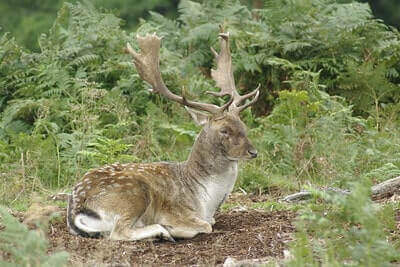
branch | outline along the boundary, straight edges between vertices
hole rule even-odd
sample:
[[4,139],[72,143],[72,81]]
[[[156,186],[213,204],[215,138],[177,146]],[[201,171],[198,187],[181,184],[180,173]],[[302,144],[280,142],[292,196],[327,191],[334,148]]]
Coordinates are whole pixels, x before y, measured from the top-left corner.
[[372,192],[372,197],[374,200],[392,196],[395,192],[400,192],[400,176],[395,178],[387,180],[383,182],[376,185],[372,186],[371,190]]
[[[371,187],[372,199],[375,200],[384,198],[389,197],[396,193],[400,193],[400,175],[399,177],[393,178],[378,184]],[[309,191],[300,191],[302,192],[295,193],[287,196],[281,199],[282,201],[287,202],[297,202],[310,199],[312,197],[312,193]],[[334,193],[344,195],[350,194],[350,191],[337,188],[328,188],[323,190],[324,192],[329,193]]]

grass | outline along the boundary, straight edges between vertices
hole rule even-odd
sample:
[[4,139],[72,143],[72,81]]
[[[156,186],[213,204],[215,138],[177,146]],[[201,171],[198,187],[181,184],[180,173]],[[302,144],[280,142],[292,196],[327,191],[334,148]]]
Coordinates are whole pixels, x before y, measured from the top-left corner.
[[299,204],[294,204],[282,202],[271,200],[266,200],[268,201],[251,203],[235,202],[231,202],[225,203],[221,205],[221,211],[224,212],[228,212],[232,210],[242,210],[240,209],[249,210],[256,210],[269,212],[278,211],[297,211],[301,209],[303,205]]

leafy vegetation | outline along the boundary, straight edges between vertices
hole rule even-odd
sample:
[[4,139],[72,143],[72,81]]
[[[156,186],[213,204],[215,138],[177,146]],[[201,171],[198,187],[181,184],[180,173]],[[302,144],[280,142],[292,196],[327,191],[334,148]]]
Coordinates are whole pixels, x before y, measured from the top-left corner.
[[[5,228],[0,231],[0,251],[2,252],[0,255],[0,262],[1,266],[66,266],[68,258],[68,253],[64,252],[60,252],[49,255],[47,253],[48,241],[36,231],[27,229],[26,225],[22,224],[18,220],[8,213],[4,207],[0,207],[0,225]],[[6,256],[8,258],[2,258]]]
[[[387,239],[388,232],[395,230],[394,216],[392,207],[380,209],[371,202],[369,194],[370,189],[369,184],[357,183],[352,187],[353,191],[348,197],[341,197],[323,194],[318,197],[335,204],[323,206],[312,204],[303,209],[297,223],[296,240],[293,245],[294,259],[287,265],[292,266],[319,266],[323,265],[336,266],[341,266],[345,264],[349,266],[391,266],[392,262],[399,261],[399,253]],[[382,222],[386,222],[386,230],[385,228]],[[311,234],[314,238],[308,238]]]
[[[216,38],[221,24],[232,34],[232,53],[236,83],[243,94],[261,84],[261,96],[256,106],[242,115],[249,128],[249,135],[259,152],[259,158],[242,164],[236,189],[258,193],[269,193],[274,200],[280,196],[305,188],[336,187],[355,190],[349,198],[322,197],[329,205],[319,199],[301,211],[298,224],[299,234],[292,248],[295,257],[309,264],[370,264],[400,261],[393,251],[399,244],[386,242],[392,220],[376,218],[392,218],[398,204],[378,209],[369,199],[368,185],[398,176],[400,172],[400,137],[398,113],[400,109],[399,71],[400,43],[398,31],[373,18],[368,5],[348,0],[291,0],[267,1],[261,9],[250,9],[238,1],[226,0],[197,2],[182,0],[179,5],[179,18],[172,20],[152,11],[149,20],[141,22],[137,33],[155,32],[164,37],[161,52],[161,68],[164,78],[171,91],[218,104],[222,101],[203,94],[207,90],[216,90],[208,71],[214,65],[210,45],[218,49]],[[106,163],[139,161],[146,162],[165,160],[176,161],[185,160],[198,130],[180,106],[147,92],[147,85],[140,80],[129,57],[122,52],[126,42],[133,42],[135,33],[127,33],[121,29],[122,20],[110,13],[98,10],[88,2],[80,3],[64,3],[47,35],[40,35],[38,52],[27,51],[9,34],[3,33],[0,39],[0,201],[6,205],[23,208],[32,192],[47,193],[67,189],[89,169]]]

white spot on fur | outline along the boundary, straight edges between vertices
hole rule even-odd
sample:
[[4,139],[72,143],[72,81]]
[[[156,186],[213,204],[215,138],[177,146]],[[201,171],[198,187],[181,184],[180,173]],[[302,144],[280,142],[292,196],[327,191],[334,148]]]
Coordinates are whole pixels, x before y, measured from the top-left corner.
[[100,197],[98,196],[102,196],[107,192],[104,191],[100,191],[102,192],[98,192],[95,196]]

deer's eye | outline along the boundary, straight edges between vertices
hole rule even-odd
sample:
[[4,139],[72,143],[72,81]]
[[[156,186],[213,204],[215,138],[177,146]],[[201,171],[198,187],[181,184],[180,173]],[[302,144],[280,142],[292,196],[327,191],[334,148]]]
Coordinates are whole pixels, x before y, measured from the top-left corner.
[[227,136],[228,134],[228,130],[226,129],[222,129],[220,132],[221,134]]

